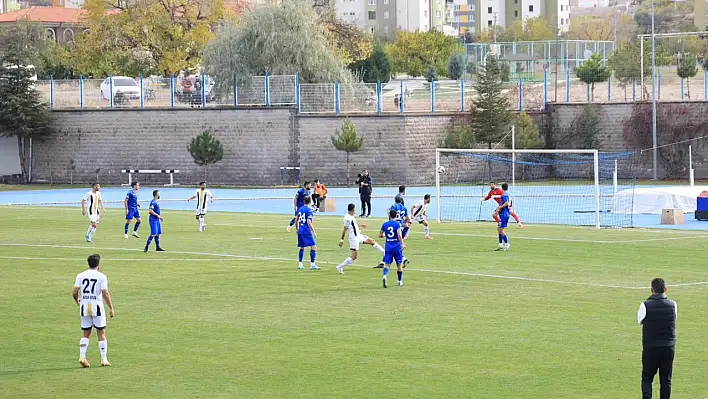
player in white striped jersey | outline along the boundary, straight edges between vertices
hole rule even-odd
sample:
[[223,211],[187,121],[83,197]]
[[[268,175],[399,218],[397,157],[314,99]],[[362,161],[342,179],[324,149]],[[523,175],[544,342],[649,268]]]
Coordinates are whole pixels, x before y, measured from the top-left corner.
[[[194,195],[187,200],[188,202],[195,199],[197,200],[197,204],[195,216],[199,223],[199,231],[202,232],[206,229],[205,218],[208,207],[208,202],[214,202],[214,197],[210,190],[206,189],[206,182],[202,181],[197,189]],[[208,198],[211,201],[207,201]]]
[[430,237],[429,225],[427,221],[427,208],[431,200],[430,194],[426,194],[423,199],[416,202],[411,209],[411,213],[410,215],[413,221],[417,222],[424,225],[425,233],[428,240],[432,239],[431,235]]
[[91,191],[85,194],[81,202],[82,206],[82,216],[89,216],[90,224],[88,230],[85,236],[87,242],[92,242],[92,238],[95,233],[99,223],[100,223],[100,212],[106,212],[102,199],[100,191],[100,184],[94,183]]
[[[384,249],[374,240],[361,233],[361,231],[355,217],[356,212],[354,203],[350,203],[348,206],[348,212],[344,218],[344,225],[340,241],[338,246],[342,247],[344,243],[344,238],[348,233],[349,246],[351,253],[350,257],[346,258],[344,262],[336,267],[337,271],[342,274],[344,274],[344,267],[354,262],[358,257],[358,251],[360,247],[360,244],[367,244],[372,246],[381,253],[384,254]],[[366,224],[362,224],[361,227],[366,228]]]
[[96,329],[98,337],[98,345],[100,353],[102,366],[111,366],[107,358],[107,343],[105,331],[106,327],[106,310],[104,304],[104,299],[108,306],[110,318],[114,317],[115,313],[108,287],[108,281],[106,275],[100,272],[100,255],[94,254],[86,258],[90,269],[77,275],[72,294],[75,301],[79,306],[80,310],[81,326],[83,333],[80,343],[80,364],[84,367],[90,367],[86,354],[90,340],[92,329]]

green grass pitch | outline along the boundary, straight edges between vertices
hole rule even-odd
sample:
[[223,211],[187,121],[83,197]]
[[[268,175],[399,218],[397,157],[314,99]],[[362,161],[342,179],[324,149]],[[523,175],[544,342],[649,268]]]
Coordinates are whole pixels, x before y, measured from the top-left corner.
[[[497,253],[494,224],[431,224],[434,241],[424,241],[421,226],[414,225],[406,253],[412,262],[404,274],[404,287],[381,288],[380,271],[372,269],[380,257],[372,247],[362,247],[360,260],[342,276],[333,269],[349,252],[338,247],[342,216],[317,216],[320,272],[297,271],[296,235],[284,232],[289,216],[222,213],[209,213],[207,232],[200,233],[190,212],[165,211],[163,245],[169,252],[143,254],[142,248],[149,229],[146,222],[141,228],[142,239],[123,239],[122,211],[112,208],[102,221],[92,245],[82,240],[88,223],[76,208],[4,208],[0,232],[0,398],[66,398],[86,395],[111,398],[572,398],[628,398],[640,396],[641,329],[636,322],[636,307],[649,295],[648,282],[657,275],[668,279],[669,296],[679,302],[678,339],[673,385],[675,398],[708,398],[706,336],[708,297],[705,233],[679,231],[605,230],[543,226],[510,227],[511,252]],[[74,277],[86,268],[85,258],[94,252],[103,255],[102,271],[108,275],[117,314],[108,324],[110,368],[100,368],[96,337],[92,337],[88,356],[94,367],[82,370],[78,365],[79,312],[71,297]],[[382,220],[371,219],[366,234],[376,236]]]

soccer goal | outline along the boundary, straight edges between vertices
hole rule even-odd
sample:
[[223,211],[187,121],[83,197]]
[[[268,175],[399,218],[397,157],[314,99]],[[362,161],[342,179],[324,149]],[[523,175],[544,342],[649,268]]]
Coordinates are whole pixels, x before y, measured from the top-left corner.
[[547,150],[475,149],[436,149],[436,213],[438,221],[491,221],[493,212],[498,205],[495,198],[487,198],[492,181],[498,187],[507,182],[514,211],[524,223],[552,224],[599,227],[632,227],[632,195],[617,196],[617,192],[632,192],[634,185],[632,153],[607,153],[596,150],[560,149]]

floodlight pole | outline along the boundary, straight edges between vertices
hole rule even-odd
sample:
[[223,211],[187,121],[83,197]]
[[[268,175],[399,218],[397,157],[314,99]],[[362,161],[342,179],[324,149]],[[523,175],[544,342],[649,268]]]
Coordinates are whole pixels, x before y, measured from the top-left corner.
[[652,150],[653,164],[653,179],[657,180],[658,176],[657,141],[657,110],[656,87],[656,71],[655,48],[655,11],[654,0],[652,0],[652,28],[651,45],[652,67],[652,140],[653,146]]
[[515,187],[515,172],[516,154],[515,149],[516,151],[515,140],[515,125],[511,125],[511,138],[512,160],[512,188]]

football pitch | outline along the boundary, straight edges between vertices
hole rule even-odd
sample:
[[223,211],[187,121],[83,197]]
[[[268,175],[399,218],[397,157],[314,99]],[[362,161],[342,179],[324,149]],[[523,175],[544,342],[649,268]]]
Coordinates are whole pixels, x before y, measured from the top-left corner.
[[[162,244],[168,253],[142,252],[149,227],[145,220],[141,229],[142,239],[124,239],[122,210],[109,208],[91,245],[83,239],[89,221],[75,208],[3,207],[3,222],[0,226],[0,398],[65,398],[89,395],[111,398],[585,398],[628,398],[640,396],[641,330],[635,319],[639,302],[649,297],[649,280],[664,276],[679,307],[673,398],[708,398],[706,378],[708,307],[707,233],[703,232],[631,229],[607,230],[536,225],[509,228],[511,251],[498,253],[494,223],[432,223],[433,241],[426,241],[419,225],[413,226],[405,254],[412,260],[404,274],[404,287],[381,288],[381,269],[371,269],[381,258],[374,249],[363,245],[359,260],[341,276],[334,269],[350,252],[337,246],[342,228],[342,216],[316,216],[321,272],[297,271],[296,234],[284,232],[289,215],[210,212],[206,232],[200,234],[191,211],[164,211]],[[108,356],[114,367],[100,368],[96,336],[92,338],[87,356],[93,367],[83,370],[78,363],[80,330],[78,310],[70,295],[76,274],[86,269],[86,256],[99,252],[116,308],[116,317],[108,322]],[[360,219],[369,226],[363,233],[375,237],[383,219]]]

